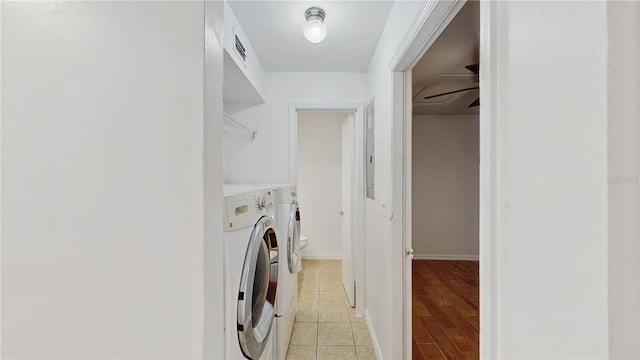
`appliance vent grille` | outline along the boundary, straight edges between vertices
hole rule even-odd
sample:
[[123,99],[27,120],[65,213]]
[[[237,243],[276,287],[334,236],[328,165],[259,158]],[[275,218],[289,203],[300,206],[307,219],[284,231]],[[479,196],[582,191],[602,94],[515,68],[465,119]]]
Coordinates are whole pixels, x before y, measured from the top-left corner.
[[243,62],[246,62],[246,57],[247,57],[245,48],[240,40],[236,34],[235,37],[235,49],[238,54],[241,58]]

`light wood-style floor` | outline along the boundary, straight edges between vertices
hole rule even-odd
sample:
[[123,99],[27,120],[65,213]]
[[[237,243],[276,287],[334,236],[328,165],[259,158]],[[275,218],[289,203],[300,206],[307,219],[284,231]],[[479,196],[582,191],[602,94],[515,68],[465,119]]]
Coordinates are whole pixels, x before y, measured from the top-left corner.
[[477,261],[413,260],[413,294],[412,298],[413,306],[413,359],[479,359],[479,277]]

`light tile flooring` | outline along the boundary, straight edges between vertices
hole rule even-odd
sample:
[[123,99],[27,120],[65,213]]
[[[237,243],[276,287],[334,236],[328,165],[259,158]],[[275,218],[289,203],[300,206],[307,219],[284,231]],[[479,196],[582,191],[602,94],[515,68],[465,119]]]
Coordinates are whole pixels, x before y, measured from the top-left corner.
[[299,301],[298,310],[288,351],[287,360],[325,360],[329,359],[344,360],[352,359],[365,360],[375,360],[375,355],[367,326],[363,317],[357,317],[354,309],[350,307],[341,280],[341,262],[325,260],[303,260],[303,270],[299,274]]

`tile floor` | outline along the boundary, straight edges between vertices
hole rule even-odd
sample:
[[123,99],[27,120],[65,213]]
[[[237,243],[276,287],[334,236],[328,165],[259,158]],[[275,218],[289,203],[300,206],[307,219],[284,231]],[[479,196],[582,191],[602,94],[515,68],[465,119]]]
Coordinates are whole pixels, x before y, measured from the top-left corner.
[[354,309],[350,307],[341,281],[341,262],[326,260],[303,260],[303,269],[299,276],[299,301],[298,310],[287,355],[287,360],[326,360],[330,359],[341,360],[355,359],[362,360],[375,360],[375,355],[370,336],[364,317],[357,317]]

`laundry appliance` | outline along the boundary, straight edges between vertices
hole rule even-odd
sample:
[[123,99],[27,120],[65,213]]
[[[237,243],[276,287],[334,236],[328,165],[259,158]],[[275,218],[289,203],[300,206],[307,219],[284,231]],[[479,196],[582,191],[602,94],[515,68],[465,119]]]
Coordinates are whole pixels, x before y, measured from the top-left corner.
[[298,305],[298,273],[301,269],[300,240],[300,212],[295,185],[285,184],[235,184],[243,188],[260,188],[264,187],[272,189],[275,206],[275,215],[277,231],[277,237],[279,241],[278,294],[276,298],[276,327],[273,354],[276,359],[285,359],[289,345]]
[[278,288],[278,244],[274,217],[273,189],[267,188],[224,186],[224,229],[223,250],[224,254],[225,330],[225,359],[232,360],[240,359],[269,360],[273,358],[273,350],[276,299]]
[[275,352],[277,359],[285,359],[289,345],[298,305],[298,273],[301,269],[300,240],[300,211],[296,196],[296,187],[292,185],[280,185],[275,188],[277,235],[280,240],[279,254],[278,295],[276,299],[276,311],[277,315]]

